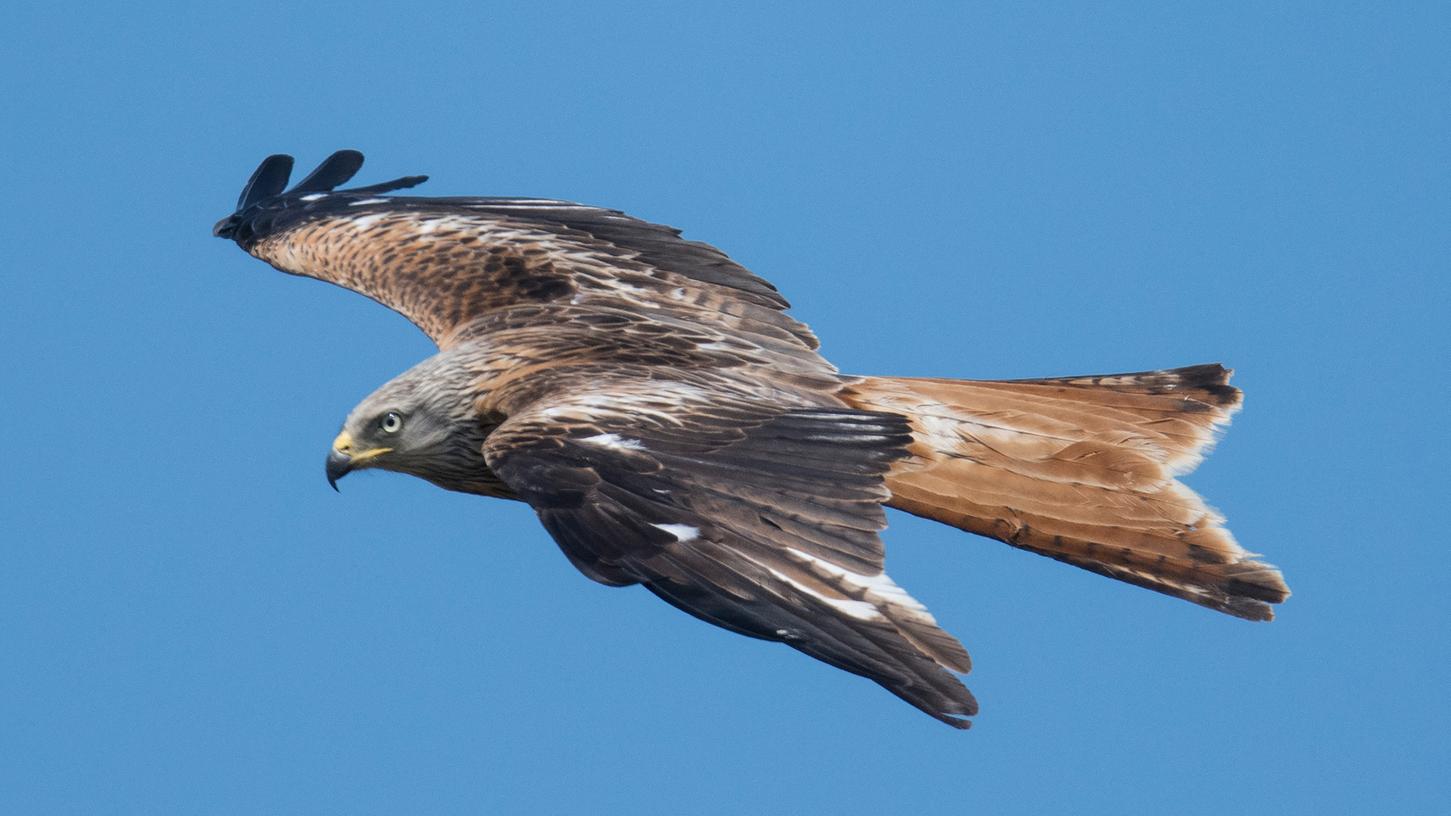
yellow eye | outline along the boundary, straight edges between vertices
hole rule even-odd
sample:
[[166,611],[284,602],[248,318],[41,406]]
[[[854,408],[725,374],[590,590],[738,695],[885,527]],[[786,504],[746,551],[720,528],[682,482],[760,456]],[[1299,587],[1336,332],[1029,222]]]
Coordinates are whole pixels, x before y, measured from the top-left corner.
[[391,434],[396,433],[403,427],[403,420],[401,415],[395,412],[387,412],[379,421],[379,428],[385,433]]

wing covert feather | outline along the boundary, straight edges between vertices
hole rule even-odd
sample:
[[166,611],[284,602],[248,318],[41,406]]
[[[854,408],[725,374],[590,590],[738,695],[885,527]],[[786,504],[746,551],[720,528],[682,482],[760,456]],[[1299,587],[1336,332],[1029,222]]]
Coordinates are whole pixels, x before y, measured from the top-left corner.
[[292,158],[273,156],[256,172],[235,213],[217,224],[215,234],[235,240],[250,253],[285,272],[316,278],[359,292],[404,315],[444,348],[468,335],[468,324],[489,313],[515,306],[555,307],[555,322],[592,309],[662,313],[724,330],[746,340],[788,344],[792,353],[830,368],[815,352],[819,343],[807,327],[784,313],[789,304],[770,283],[750,272],[714,246],[682,238],[678,229],[631,217],[619,211],[548,199],[389,196],[385,192],[419,183],[426,177],[411,177],[353,190],[337,190],[362,164],[361,153],[340,150],[291,190],[283,193]]
[[[925,712],[956,727],[966,727],[977,703],[950,671],[968,671],[971,662],[959,643],[940,628],[927,610],[885,576],[879,531],[885,526],[883,474],[903,455],[911,433],[901,416],[834,408],[780,408],[703,392],[662,412],[659,397],[647,397],[644,389],[605,388],[544,401],[504,422],[484,445],[489,466],[530,505],[571,561],[591,578],[614,585],[639,583],[669,603],[705,621],[751,637],[781,642],[839,668],[870,678]],[[677,401],[682,391],[651,383],[651,387]]]

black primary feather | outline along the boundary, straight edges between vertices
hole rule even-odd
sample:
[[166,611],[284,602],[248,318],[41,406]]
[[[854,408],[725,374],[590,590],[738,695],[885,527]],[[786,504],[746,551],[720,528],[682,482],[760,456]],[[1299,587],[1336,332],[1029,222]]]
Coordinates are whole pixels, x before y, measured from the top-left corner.
[[400,178],[376,184],[344,191],[351,194],[379,194],[414,187],[428,180],[430,176],[424,175],[414,175]]
[[274,154],[264,159],[254,172],[245,186],[239,197],[237,207],[239,212],[262,200],[278,195],[285,189],[294,163],[293,157],[285,154]]
[[351,179],[364,164],[364,156],[360,151],[349,149],[344,149],[335,152],[327,158],[314,170],[287,193],[295,195],[330,191]]
[[328,205],[300,200],[311,195],[334,193],[351,201],[396,190],[414,187],[428,179],[427,175],[413,175],[354,189],[336,190],[338,186],[350,180],[364,164],[364,155],[358,150],[344,149],[335,152],[303,179],[284,193],[294,160],[290,155],[280,154],[267,157],[252,175],[239,198],[236,211],[214,225],[213,235],[235,240],[245,246],[262,235],[305,218],[330,211]]

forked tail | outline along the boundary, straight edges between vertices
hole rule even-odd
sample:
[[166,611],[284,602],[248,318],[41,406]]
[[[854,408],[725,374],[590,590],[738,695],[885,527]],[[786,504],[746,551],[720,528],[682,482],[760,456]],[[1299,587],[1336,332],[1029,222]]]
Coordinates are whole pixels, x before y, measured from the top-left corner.
[[1216,427],[1226,422],[1241,404],[1241,391],[1227,384],[1231,371],[1214,364],[1160,371],[1085,377],[1006,381],[893,378],[862,378],[841,395],[854,408],[905,414],[913,426],[912,456],[899,462],[887,476],[891,506],[1096,572],[1247,619],[1268,621],[1289,592],[1277,568],[1257,561],[1235,542],[1219,514],[1174,477],[1194,469],[1212,443]]

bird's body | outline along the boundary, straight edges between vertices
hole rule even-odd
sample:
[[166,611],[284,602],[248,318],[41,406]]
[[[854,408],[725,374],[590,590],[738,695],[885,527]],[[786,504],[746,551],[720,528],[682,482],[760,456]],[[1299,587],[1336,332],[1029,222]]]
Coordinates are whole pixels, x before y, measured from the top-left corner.
[[733,631],[786,644],[840,668],[869,677],[944,723],[965,728],[977,704],[953,674],[970,668],[964,648],[882,570],[885,504],[1235,615],[1264,620],[1288,593],[1277,571],[1242,550],[1199,497],[1173,478],[1193,467],[1241,399],[1219,365],[1101,377],[996,382],[843,376],[822,357],[810,329],[789,316],[778,292],[716,249],[615,211],[548,199],[388,197],[421,176],[349,191],[335,190],[361,166],[361,154],[343,150],[286,193],[291,158],[271,157],[254,173],[235,212],[215,230],[279,269],[351,288],[402,313],[438,343],[441,352],[383,387],[352,411],[328,458],[330,480],[363,466],[419,475],[447,489],[527,501],[572,562],[591,578],[612,585],[640,584],[684,611]]

